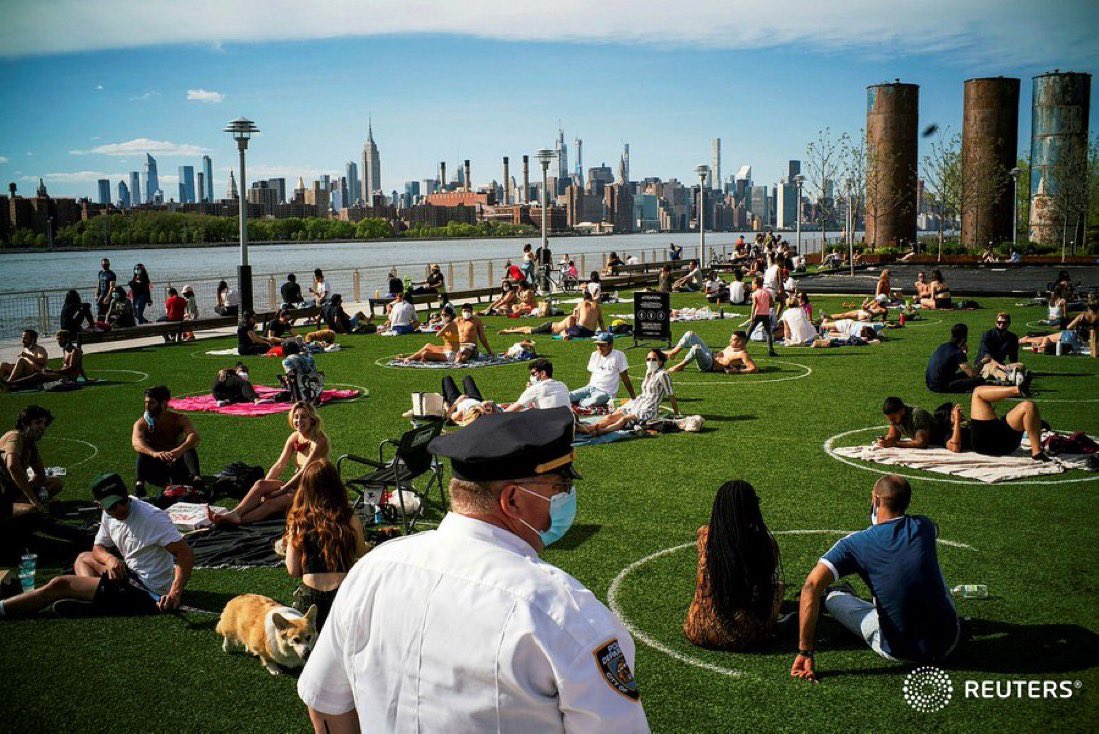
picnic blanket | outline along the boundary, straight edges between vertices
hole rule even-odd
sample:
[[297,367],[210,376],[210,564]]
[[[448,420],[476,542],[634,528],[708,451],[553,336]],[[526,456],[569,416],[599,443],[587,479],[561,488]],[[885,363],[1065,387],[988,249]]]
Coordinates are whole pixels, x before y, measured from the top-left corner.
[[407,361],[396,359],[389,359],[383,366],[397,368],[428,369],[465,369],[506,365],[513,364],[533,359],[533,355],[517,358],[512,358],[502,354],[486,355],[482,354],[475,358],[463,363],[416,361]]
[[614,442],[621,440],[626,440],[639,437],[636,433],[630,430],[618,430],[598,436],[587,435],[578,433],[575,436],[571,446],[587,446],[596,445]]
[[[237,416],[256,417],[288,412],[293,404],[289,402],[275,402],[255,404],[251,403],[235,403],[219,406],[212,395],[204,394],[172,398],[169,407],[176,410],[195,412],[206,412]],[[355,389],[347,390],[323,390],[319,397],[319,403],[323,404],[334,401],[351,399],[361,395],[362,391]],[[258,385],[253,387],[260,398],[271,398],[282,389]]]
[[[721,309],[714,311],[707,307],[694,308],[690,307],[686,307],[678,310],[678,314],[670,318],[670,322],[683,322],[728,319],[738,318],[744,315],[730,312],[725,312]],[[616,314],[613,318],[634,319],[635,315],[631,313],[627,314]]]
[[1057,474],[1086,467],[1086,457],[1081,455],[1062,454],[1048,462],[1033,461],[1030,457],[1029,441],[1025,437],[1023,444],[1014,454],[1000,457],[987,456],[973,452],[954,453],[945,448],[915,449],[893,447],[887,448],[878,448],[871,446],[842,447],[833,449],[837,455],[885,465],[905,467],[981,481],[989,484]]
[[241,526],[221,526],[189,534],[186,539],[194,552],[196,568],[226,568],[239,569],[261,567],[280,567],[284,561],[274,551],[274,543],[281,538],[285,530],[285,519],[279,518]]

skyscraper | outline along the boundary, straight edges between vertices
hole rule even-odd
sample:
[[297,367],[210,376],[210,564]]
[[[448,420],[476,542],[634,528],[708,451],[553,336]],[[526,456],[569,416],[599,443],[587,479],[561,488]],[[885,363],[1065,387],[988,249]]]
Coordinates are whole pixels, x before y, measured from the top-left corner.
[[786,182],[795,183],[795,177],[801,173],[801,164],[800,160],[788,160],[788,169],[786,177]]
[[156,160],[150,155],[146,153],[145,174],[145,179],[146,183],[145,190],[145,199],[146,203],[155,203],[156,193],[160,188]]
[[582,189],[584,188],[585,184],[584,172],[582,162],[582,148],[583,142],[581,138],[576,138],[574,142],[576,149],[576,159],[575,176],[578,186]]
[[204,184],[205,188],[203,194],[199,197],[209,202],[214,202],[213,187],[212,162],[210,157],[204,155],[202,159],[202,164]]
[[368,125],[368,138],[363,149],[363,200],[369,206],[375,193],[381,191],[380,164],[379,152],[372,135],[372,120]]
[[199,202],[207,201],[206,194],[205,177],[203,171],[198,171],[196,174],[196,195]]
[[230,168],[227,186],[227,199],[234,200],[238,198],[238,193],[236,181],[232,170]]
[[140,174],[136,170],[129,173],[130,178],[129,189],[132,205],[136,206],[142,203],[143,200],[141,195],[140,182]]
[[111,203],[111,192],[110,181],[107,179],[98,179],[98,195],[97,200],[99,204],[108,205]]
[[120,208],[127,209],[131,207],[131,194],[125,180],[120,180],[117,185],[118,195],[118,204]]
[[775,199],[775,220],[777,228],[794,228],[797,223],[797,188],[794,182],[784,179],[777,184]]
[[750,190],[751,194],[750,204],[749,208],[753,215],[758,218],[763,226],[767,226],[770,221],[770,213],[769,206],[770,198],[767,186],[752,186]]
[[180,203],[195,203],[195,191],[194,166],[179,166],[178,170],[179,178],[178,186]]
[[358,165],[353,161],[346,162],[346,177],[348,189],[348,198],[345,202],[345,206],[349,206],[362,198],[361,188],[361,184],[358,173]]
[[628,183],[630,179],[630,158],[629,145],[627,142],[624,146],[624,151],[622,155],[620,166],[623,182]]
[[563,130],[559,125],[559,135],[555,145],[555,154],[557,159],[556,194],[558,195],[563,194],[570,180],[569,175],[567,146]]
[[722,184],[721,165],[721,138],[714,138],[712,141],[712,161],[707,183],[709,188],[714,189],[720,189]]

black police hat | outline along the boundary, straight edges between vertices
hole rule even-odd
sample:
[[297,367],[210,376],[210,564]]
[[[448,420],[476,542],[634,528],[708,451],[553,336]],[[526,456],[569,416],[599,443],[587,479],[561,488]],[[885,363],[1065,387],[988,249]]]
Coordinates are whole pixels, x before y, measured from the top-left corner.
[[488,481],[516,479],[554,472],[575,478],[580,478],[572,464],[575,457],[573,449],[574,419],[570,408],[536,409],[513,413],[492,413],[483,415],[467,427],[456,432],[435,438],[427,447],[434,455],[451,458],[453,474],[457,478],[472,481]]

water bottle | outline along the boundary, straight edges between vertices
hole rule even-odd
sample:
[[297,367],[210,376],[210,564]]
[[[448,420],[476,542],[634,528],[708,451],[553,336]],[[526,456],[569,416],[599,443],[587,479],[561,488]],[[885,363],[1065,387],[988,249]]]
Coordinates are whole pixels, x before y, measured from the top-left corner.
[[384,524],[385,520],[384,514],[381,506],[375,506],[374,523],[376,525],[380,525]]
[[988,599],[988,585],[980,584],[966,584],[955,586],[952,590],[952,594],[956,597],[960,597],[966,599]]
[[1063,350],[1063,342],[1059,339],[1055,345],[1055,356],[1062,356]]

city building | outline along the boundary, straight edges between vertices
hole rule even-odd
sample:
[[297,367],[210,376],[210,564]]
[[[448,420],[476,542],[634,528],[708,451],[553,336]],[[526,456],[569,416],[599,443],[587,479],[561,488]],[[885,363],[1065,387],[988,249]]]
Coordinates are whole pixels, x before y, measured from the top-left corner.
[[308,216],[327,218],[331,210],[331,193],[329,187],[322,181],[318,180],[313,182],[312,187],[304,190],[304,203],[308,206],[314,207]]
[[124,209],[130,208],[132,204],[129,188],[124,180],[120,180],[117,185],[118,195],[118,204],[119,208]]
[[143,201],[141,194],[140,179],[140,174],[136,170],[129,173],[129,188],[132,206],[139,206]]
[[588,170],[588,184],[587,188],[589,192],[602,198],[604,191],[604,187],[609,184],[613,183],[615,179],[613,170],[604,163],[597,167],[593,167]]
[[264,215],[273,214],[279,202],[277,189],[270,186],[270,182],[261,180],[253,183],[251,187],[247,190],[247,203],[262,206]]
[[111,201],[111,187],[109,179],[98,179],[97,184],[98,188],[97,197],[97,203],[105,205],[110,205]]
[[752,214],[753,218],[757,218],[763,227],[767,226],[770,220],[769,195],[767,186],[752,186],[750,189],[750,199],[749,210]]
[[345,166],[345,175],[347,180],[348,192],[348,199],[345,206],[349,206],[363,199],[362,192],[361,182],[359,177],[358,166],[354,161],[348,161]]
[[797,213],[798,197],[796,183],[784,178],[776,187],[775,206],[775,227],[782,229],[797,228]]
[[660,197],[652,193],[643,193],[634,197],[634,217],[638,231],[644,232],[661,229],[660,206]]
[[789,160],[786,176],[786,181],[790,182],[794,182],[796,176],[801,173],[801,160]]
[[160,190],[158,173],[156,160],[150,155],[146,153],[146,162],[144,167],[145,179],[145,203],[156,203],[157,194]]
[[181,203],[195,203],[196,199],[195,194],[194,166],[179,166],[178,171],[178,188],[179,196],[178,201]]
[[214,202],[213,185],[212,162],[208,155],[202,156],[202,177],[204,188],[201,192],[200,197],[202,200]]
[[722,179],[721,174],[721,138],[714,138],[712,141],[712,158],[710,170],[707,176],[706,184],[709,189],[720,188]]
[[378,149],[373,138],[372,121],[368,123],[368,137],[363,149],[363,168],[362,172],[363,186],[362,199],[369,203],[375,194],[382,191],[380,173],[380,158]]
[[227,198],[230,200],[236,200],[239,196],[236,181],[232,170],[230,170],[227,186]]
[[603,199],[594,193],[584,191],[583,187],[575,183],[566,187],[565,200],[566,219],[568,227],[573,227],[581,223],[587,222],[591,223],[603,221]]
[[627,183],[620,182],[607,185],[604,192],[605,220],[612,223],[614,233],[630,233],[634,231],[634,217],[633,196]]

